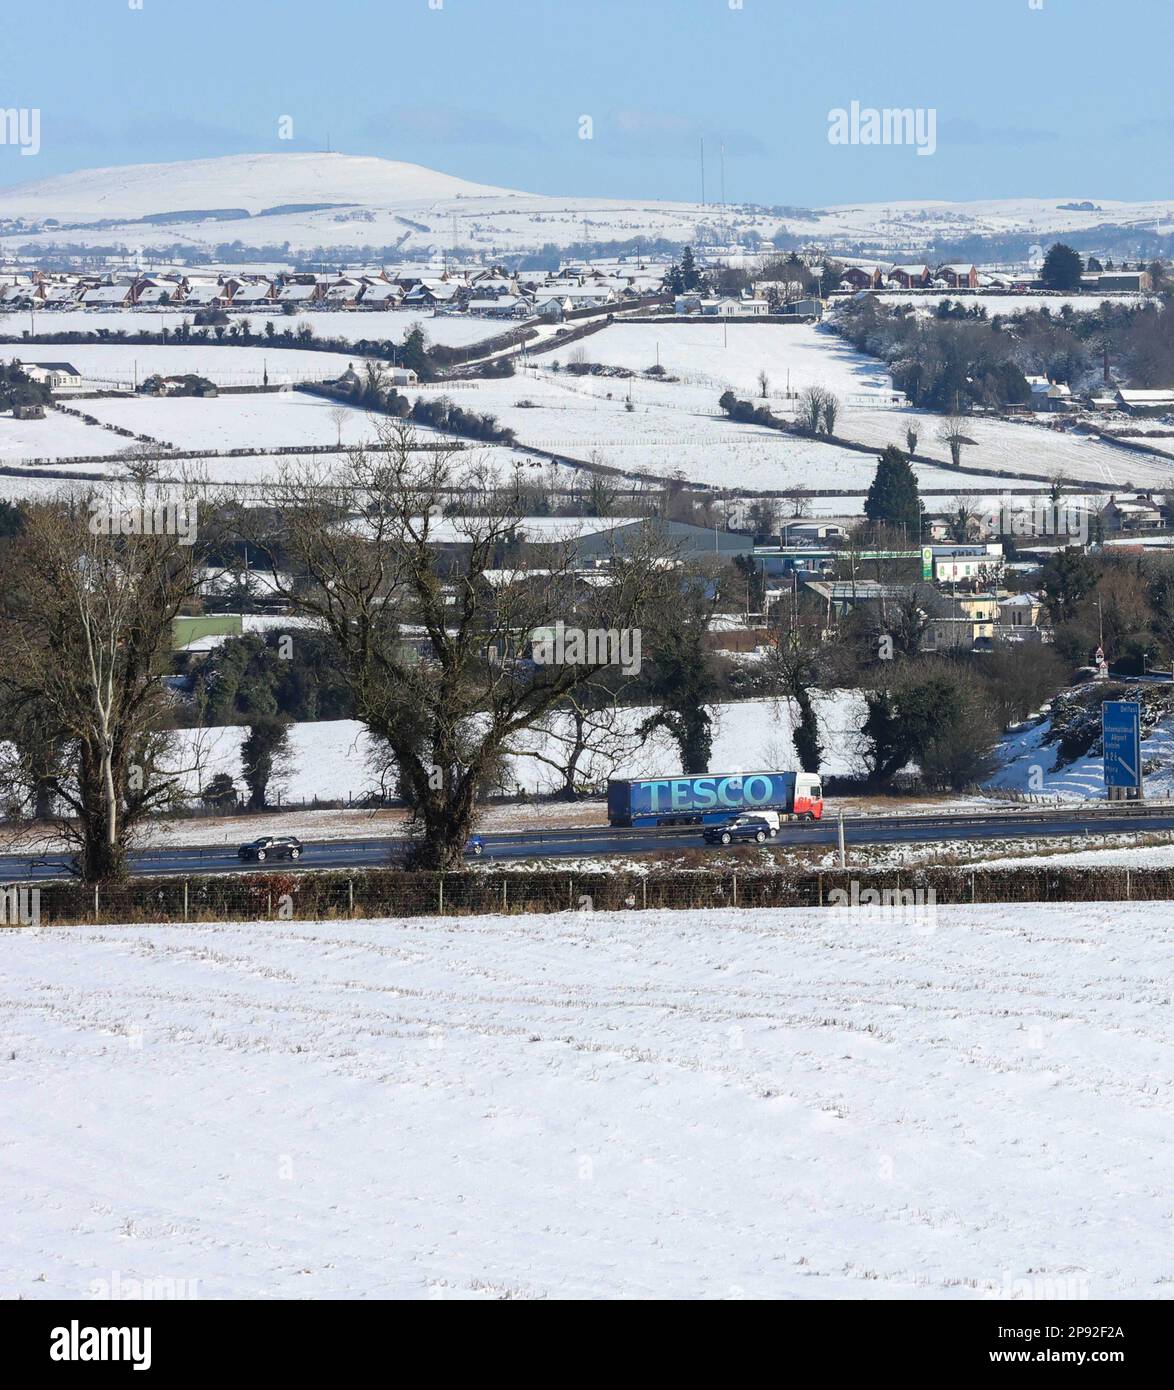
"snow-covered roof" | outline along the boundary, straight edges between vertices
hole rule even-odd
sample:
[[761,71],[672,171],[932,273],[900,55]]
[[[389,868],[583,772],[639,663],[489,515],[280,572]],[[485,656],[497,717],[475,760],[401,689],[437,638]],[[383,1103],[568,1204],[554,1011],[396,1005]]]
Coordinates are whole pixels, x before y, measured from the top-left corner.
[[1165,389],[1120,389],[1117,394],[1124,402],[1133,404],[1162,403],[1167,401],[1174,400],[1174,387]]

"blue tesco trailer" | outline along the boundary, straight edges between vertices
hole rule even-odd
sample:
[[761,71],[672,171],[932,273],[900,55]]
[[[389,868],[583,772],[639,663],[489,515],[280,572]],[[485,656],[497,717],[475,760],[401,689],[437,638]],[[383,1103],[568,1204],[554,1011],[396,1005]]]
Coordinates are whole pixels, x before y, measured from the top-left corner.
[[822,817],[823,803],[820,777],[816,774],[788,772],[750,772],[628,780],[610,780],[608,786],[608,817],[612,826],[685,825],[714,824],[741,813],[767,809],[793,819],[813,821]]

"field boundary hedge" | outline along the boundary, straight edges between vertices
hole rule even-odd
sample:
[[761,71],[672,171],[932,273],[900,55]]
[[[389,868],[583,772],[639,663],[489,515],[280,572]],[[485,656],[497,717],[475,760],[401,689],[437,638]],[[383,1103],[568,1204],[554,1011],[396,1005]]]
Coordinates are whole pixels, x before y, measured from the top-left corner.
[[432,915],[722,908],[855,907],[920,913],[951,904],[1156,901],[1174,899],[1174,868],[1093,868],[1033,866],[1015,868],[945,867],[876,870],[676,872],[670,875],[566,871],[425,873],[383,868],[345,872],[254,872],[197,877],[145,877],[107,888],[60,881],[0,887],[0,921],[14,927],[88,924],[392,918]]

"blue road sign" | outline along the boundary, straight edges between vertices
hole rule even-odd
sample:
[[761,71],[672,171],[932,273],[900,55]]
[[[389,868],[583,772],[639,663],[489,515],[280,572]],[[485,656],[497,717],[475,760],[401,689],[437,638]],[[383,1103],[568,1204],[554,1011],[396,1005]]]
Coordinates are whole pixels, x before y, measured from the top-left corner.
[[1104,779],[1107,787],[1140,788],[1142,779],[1141,766],[1141,730],[1140,703],[1136,701],[1105,701],[1102,706],[1102,720],[1104,755]]

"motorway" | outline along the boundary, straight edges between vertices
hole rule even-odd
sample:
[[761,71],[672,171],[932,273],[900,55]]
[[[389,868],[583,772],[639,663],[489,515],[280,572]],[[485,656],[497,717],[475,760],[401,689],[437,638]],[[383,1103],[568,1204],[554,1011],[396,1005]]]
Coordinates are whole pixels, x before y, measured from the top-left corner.
[[[1153,805],[1123,804],[1117,809],[1101,803],[1091,808],[1032,809],[883,816],[844,816],[845,846],[1021,839],[1174,831],[1174,803],[1167,801]],[[239,872],[333,870],[385,867],[401,859],[408,842],[402,837],[308,842],[302,859],[295,865],[287,861],[241,864],[232,846],[151,849],[132,855],[131,870],[136,875],[196,876]],[[526,859],[593,858],[707,848],[698,828],[627,829],[577,827],[484,835],[485,850],[481,862]],[[0,882],[54,879],[69,875],[67,855],[0,855]],[[770,845],[836,845],[838,822],[833,817],[816,824],[785,824]]]

